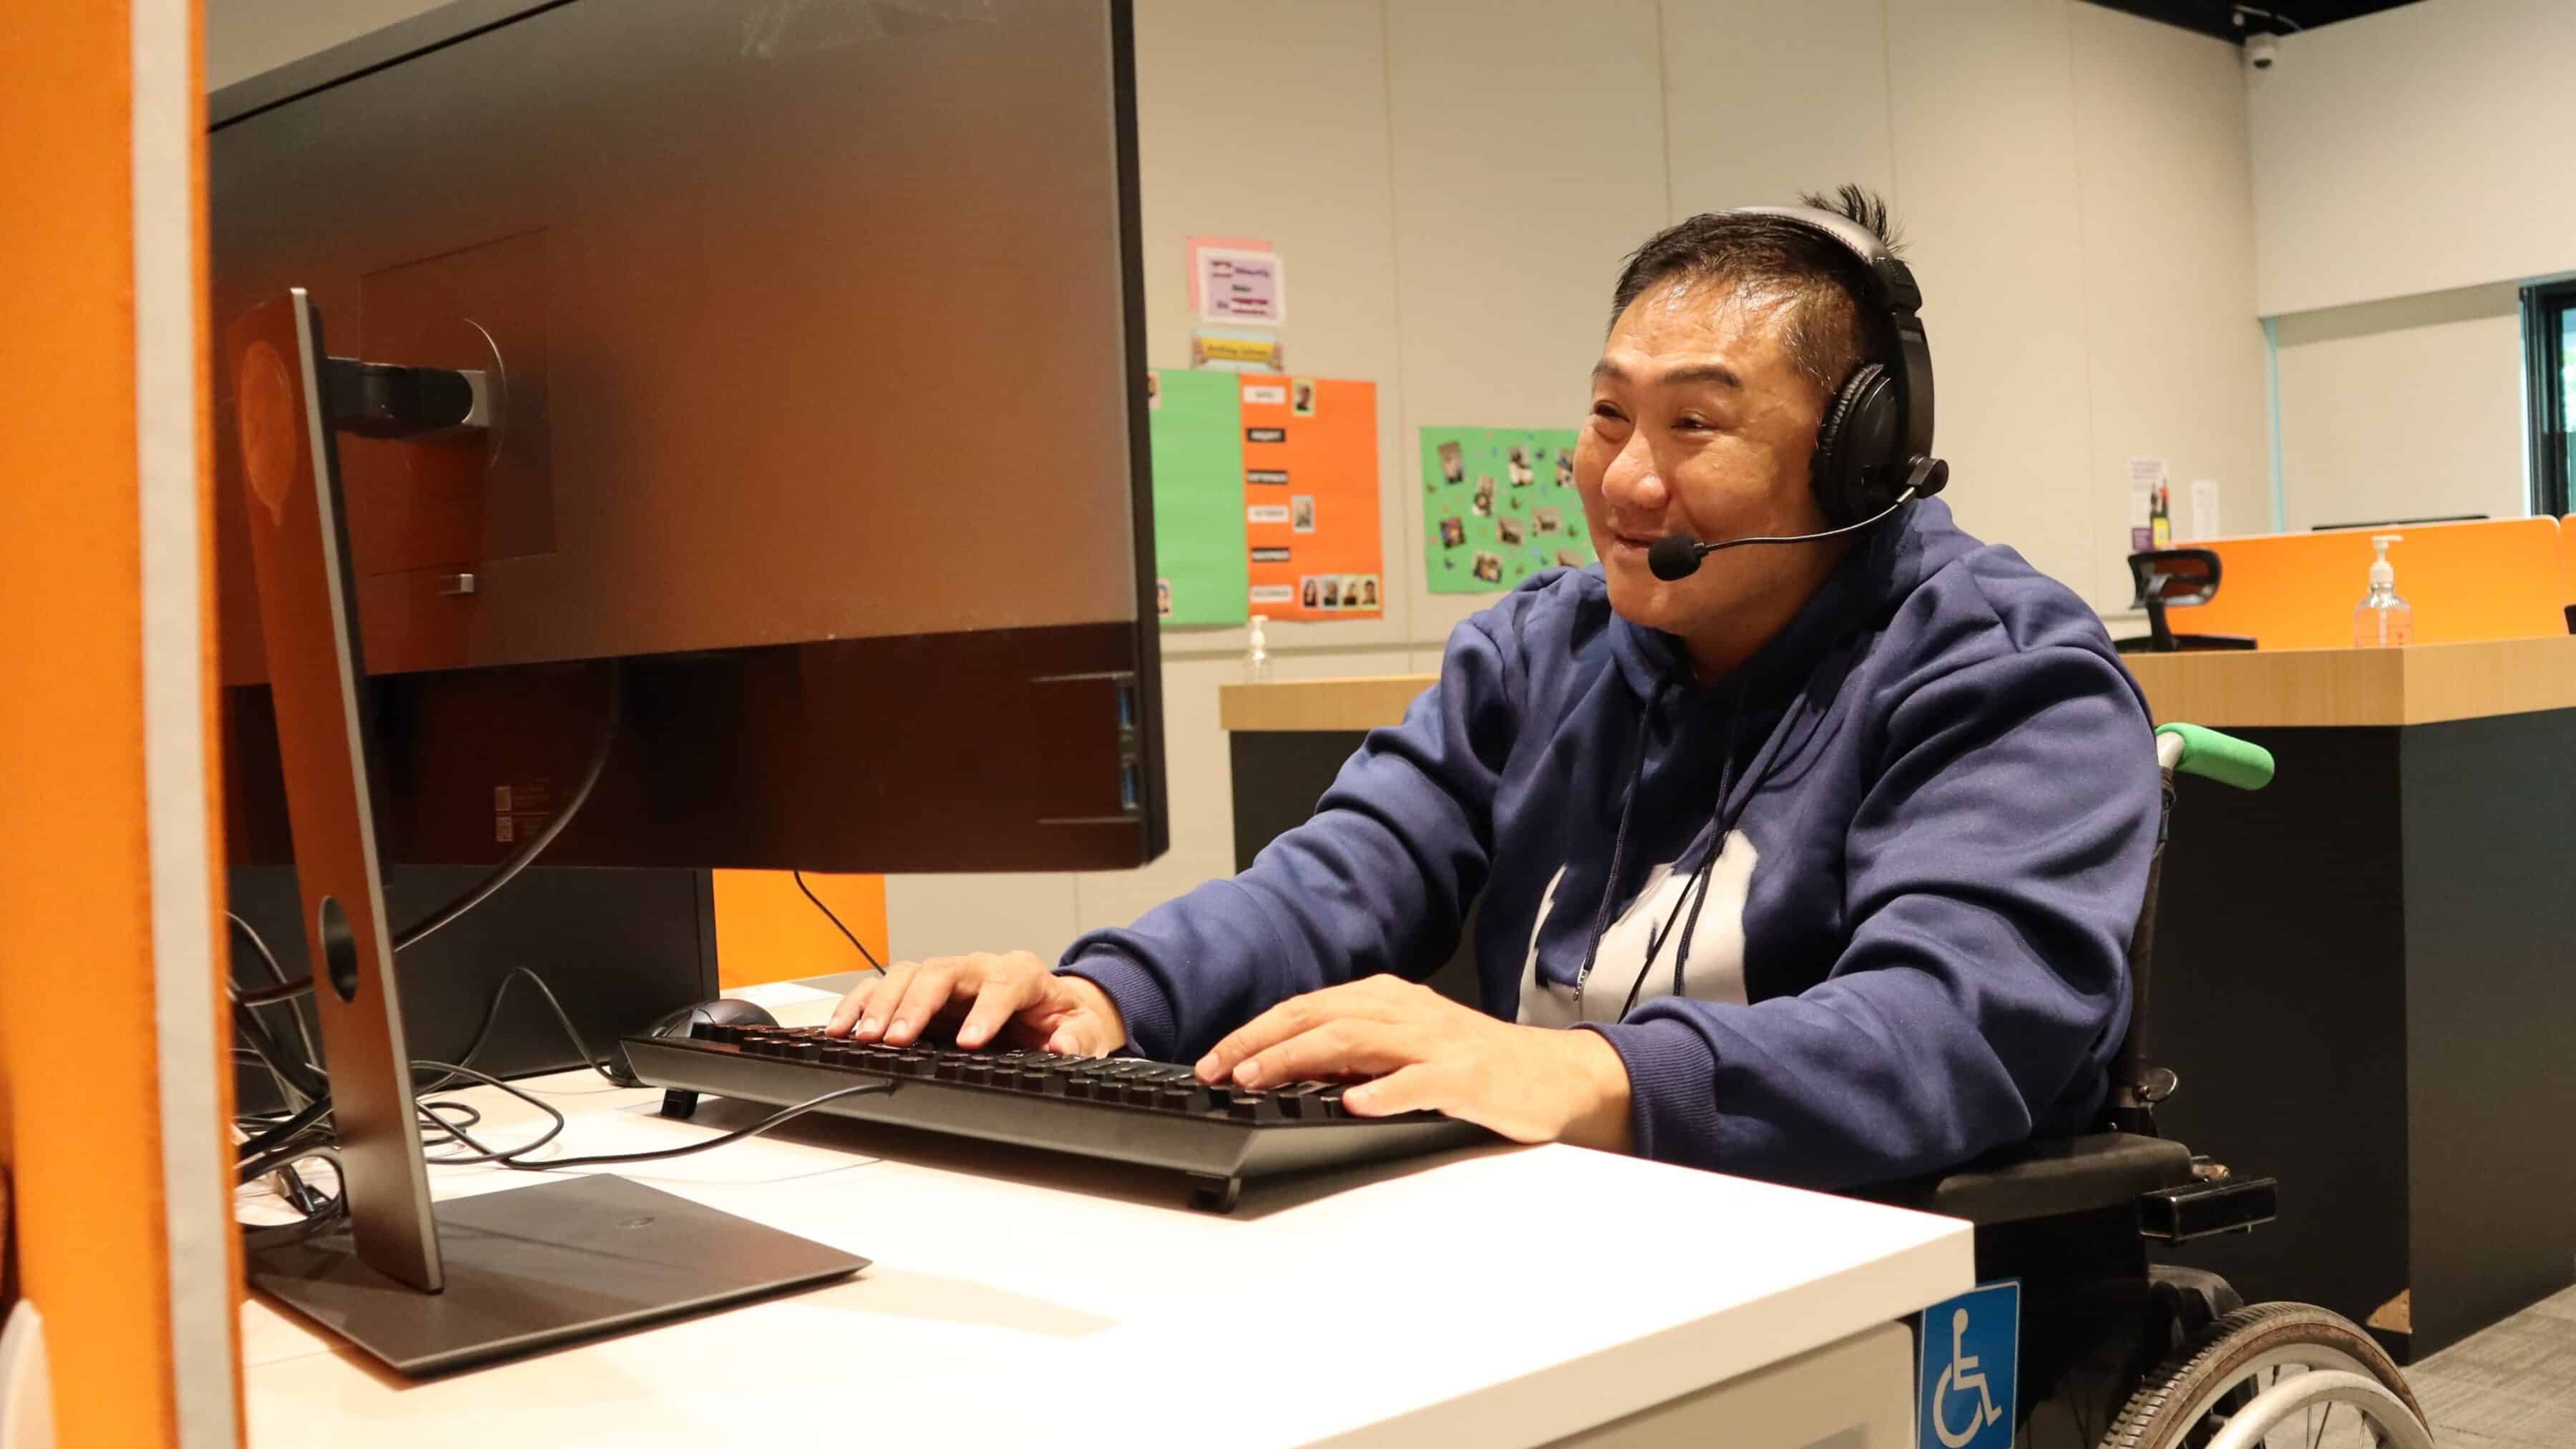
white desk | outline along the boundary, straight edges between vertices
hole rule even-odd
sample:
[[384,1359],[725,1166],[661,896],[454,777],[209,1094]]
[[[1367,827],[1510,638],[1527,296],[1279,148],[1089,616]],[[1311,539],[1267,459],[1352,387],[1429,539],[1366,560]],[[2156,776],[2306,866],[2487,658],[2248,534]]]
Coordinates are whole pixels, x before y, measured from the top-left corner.
[[[934,1444],[1512,1445],[1667,1442],[1685,1421],[1727,1425],[1722,1443],[1895,1449],[1911,1443],[1909,1335],[1893,1321],[1972,1286],[1967,1224],[1574,1148],[1486,1149],[1338,1174],[1326,1182],[1248,1192],[1229,1217],[1192,1211],[1179,1180],[832,1119],[807,1118],[767,1137],[627,1170],[628,1177],[870,1258],[875,1266],[842,1284],[425,1383],[403,1381],[257,1297],[243,1306],[243,1353],[252,1444],[497,1449],[506,1446],[912,1442]],[[569,1115],[565,1154],[668,1146],[751,1120],[750,1106],[711,1100],[686,1124],[657,1117],[658,1092],[612,1090],[586,1073],[525,1082]],[[486,1142],[524,1141],[541,1118],[496,1090],[475,1089]],[[465,1167],[432,1172],[439,1198],[528,1185],[527,1174]],[[819,997],[778,1013],[791,1024],[821,1019]]]

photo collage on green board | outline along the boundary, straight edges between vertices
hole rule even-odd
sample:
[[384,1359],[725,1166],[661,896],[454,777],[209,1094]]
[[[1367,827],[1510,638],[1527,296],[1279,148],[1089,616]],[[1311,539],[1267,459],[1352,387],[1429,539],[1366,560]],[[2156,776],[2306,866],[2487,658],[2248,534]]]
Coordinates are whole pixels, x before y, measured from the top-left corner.
[[1589,565],[1595,558],[1573,477],[1574,429],[1447,428],[1421,430],[1426,585],[1432,593],[1499,592],[1514,587],[1547,567]]

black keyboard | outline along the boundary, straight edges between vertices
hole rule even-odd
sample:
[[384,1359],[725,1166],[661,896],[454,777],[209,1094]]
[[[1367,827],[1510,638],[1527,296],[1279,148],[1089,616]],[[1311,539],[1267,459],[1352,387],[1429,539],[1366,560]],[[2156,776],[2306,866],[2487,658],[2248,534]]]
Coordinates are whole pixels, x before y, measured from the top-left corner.
[[1426,1152],[1494,1138],[1483,1129],[1430,1112],[1384,1117],[1352,1116],[1341,1103],[1345,1084],[1310,1081],[1256,1091],[1199,1083],[1188,1066],[1129,1058],[1083,1058],[1036,1051],[967,1051],[922,1044],[904,1048],[828,1037],[819,1029],[698,1023],[690,1037],[632,1037],[623,1044],[639,1082],[666,1090],[665,1114],[686,1117],[702,1093],[786,1106],[878,1078],[892,1089],[842,1098],[817,1109],[837,1115],[1179,1171],[1192,1175],[1201,1206],[1230,1210],[1244,1180]]

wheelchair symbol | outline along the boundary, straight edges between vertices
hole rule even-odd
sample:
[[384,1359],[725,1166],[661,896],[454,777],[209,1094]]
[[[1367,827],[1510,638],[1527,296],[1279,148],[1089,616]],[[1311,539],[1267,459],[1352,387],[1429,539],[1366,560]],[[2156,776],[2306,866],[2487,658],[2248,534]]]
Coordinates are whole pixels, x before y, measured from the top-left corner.
[[[1953,1360],[1943,1369],[1935,1385],[1931,1409],[1934,1429],[1945,1449],[1964,1449],[1984,1430],[2000,1420],[2005,1412],[1994,1402],[1977,1356],[1965,1353],[1964,1339],[1969,1323],[1969,1312],[1963,1307],[1953,1312]],[[1965,1396],[1973,1388],[1978,1403],[1971,1407],[1965,1427],[1953,1434],[1945,1404],[1953,1392]]]

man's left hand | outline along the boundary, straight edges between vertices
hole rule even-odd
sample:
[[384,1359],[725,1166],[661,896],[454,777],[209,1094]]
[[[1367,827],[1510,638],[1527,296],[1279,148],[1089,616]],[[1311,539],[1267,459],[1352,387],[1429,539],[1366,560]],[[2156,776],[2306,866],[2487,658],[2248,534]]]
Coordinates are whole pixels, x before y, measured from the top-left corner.
[[1434,1109],[1522,1142],[1561,1141],[1613,1151],[1631,1150],[1630,1085],[1623,1061],[1606,1039],[1593,1031],[1529,1027],[1503,1022],[1391,975],[1378,975],[1286,1000],[1226,1037],[1195,1065],[1200,1080],[1260,1088],[1304,1080],[1364,1075],[1375,1079],[1347,1089],[1343,1104],[1356,1115],[1381,1116]]

